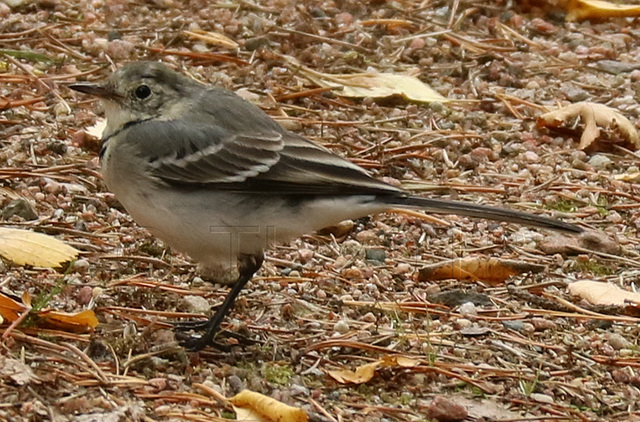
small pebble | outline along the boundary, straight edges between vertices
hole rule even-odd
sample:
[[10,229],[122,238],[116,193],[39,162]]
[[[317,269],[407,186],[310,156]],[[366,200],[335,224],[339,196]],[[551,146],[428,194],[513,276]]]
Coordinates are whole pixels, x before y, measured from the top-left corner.
[[93,297],[93,288],[89,286],[84,286],[79,289],[77,293],[76,300],[80,305],[88,305]]
[[182,302],[186,310],[190,312],[197,313],[205,313],[209,311],[211,306],[207,300],[201,296],[189,295],[184,297]]
[[341,334],[346,334],[350,329],[349,324],[344,320],[339,320],[341,321],[336,322],[334,326],[334,331]]
[[77,259],[73,264],[72,269],[80,273],[84,273],[88,271],[90,266],[89,260],[85,259]]
[[521,320],[504,320],[506,321],[502,321],[502,324],[505,328],[510,329],[516,331],[522,331],[524,327],[523,321]]
[[368,312],[359,319],[364,322],[372,323],[376,322],[377,318],[372,312]]
[[357,233],[355,237],[356,237],[357,241],[361,242],[362,243],[368,243],[376,241],[378,238],[378,236],[376,232],[372,230],[364,230],[362,231]]
[[554,322],[550,320],[543,318],[533,318],[528,321],[534,326],[534,327],[536,331],[544,331],[550,329],[555,330],[553,329],[557,329],[557,324]]
[[129,59],[135,48],[134,44],[128,41],[120,39],[116,39],[107,43],[106,49],[106,53],[113,59],[120,60]]
[[362,279],[363,275],[361,270],[357,268],[348,268],[342,271],[342,276],[347,279],[353,280],[354,279]]
[[383,249],[365,249],[365,259],[368,261],[374,261],[377,263],[384,263],[386,258],[386,251]]
[[463,304],[458,308],[458,312],[462,314],[463,315],[470,315],[474,316],[477,315],[477,309],[475,305],[471,302],[467,302]]
[[23,198],[19,198],[11,201],[8,205],[3,208],[2,213],[2,218],[6,220],[14,216],[20,217],[27,221],[36,220],[38,219],[38,215],[29,201]]
[[532,393],[530,396],[533,400],[540,403],[553,404],[554,402],[553,398],[550,396],[546,394],[538,393]]
[[413,38],[415,39],[411,40],[410,45],[409,47],[413,49],[421,49],[425,47],[426,43],[426,41],[422,38]]
[[627,348],[631,346],[631,343],[625,338],[619,334],[615,333],[613,333],[608,336],[607,341],[608,343],[612,348],[616,350],[620,350],[624,348]]
[[244,384],[241,378],[236,375],[231,375],[227,378],[227,382],[235,395],[244,389]]
[[469,416],[466,408],[452,400],[449,399],[442,396],[435,396],[427,409],[427,414],[429,418],[434,419],[439,422],[452,422],[463,421]]
[[468,319],[464,318],[460,318],[456,320],[454,324],[456,329],[463,329],[471,327],[473,324],[473,322]]
[[313,251],[309,249],[299,249],[298,252],[300,262],[304,264],[308,262],[312,259],[314,255],[314,251]]
[[607,157],[607,156],[600,154],[596,154],[589,159],[588,164],[594,167],[595,169],[600,170],[604,170],[612,164],[612,160]]
[[293,397],[299,396],[306,397],[310,396],[310,390],[306,387],[301,385],[295,384],[293,384],[290,389],[290,395]]

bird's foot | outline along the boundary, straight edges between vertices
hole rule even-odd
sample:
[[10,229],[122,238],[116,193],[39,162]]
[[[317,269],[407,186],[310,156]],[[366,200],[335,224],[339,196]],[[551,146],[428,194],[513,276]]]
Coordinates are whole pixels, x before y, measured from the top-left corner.
[[206,346],[211,346],[221,351],[226,352],[231,352],[231,346],[207,339],[206,336],[194,335],[187,334],[180,331],[176,331],[175,335],[178,342],[185,350],[192,352],[197,352],[203,350]]
[[209,320],[191,320],[178,322],[173,323],[174,329],[177,331],[191,331],[189,330],[200,331],[208,329]]
[[[175,335],[180,345],[189,351],[199,351],[210,345],[219,350],[226,352],[231,351],[232,345],[221,343],[212,339],[208,341],[206,335],[188,334],[184,331],[201,331],[209,329],[205,321],[188,321],[174,324],[176,331]],[[240,333],[224,330],[216,334],[216,338],[232,338],[237,340],[237,344],[245,346],[258,343],[256,341]]]

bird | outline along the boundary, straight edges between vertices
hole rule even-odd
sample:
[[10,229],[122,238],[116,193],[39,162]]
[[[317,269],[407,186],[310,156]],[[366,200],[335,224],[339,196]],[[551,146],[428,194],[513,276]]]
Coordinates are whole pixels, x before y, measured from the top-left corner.
[[262,266],[265,250],[273,244],[282,243],[349,219],[359,218],[397,208],[418,209],[431,213],[450,214],[514,223],[572,233],[583,232],[580,226],[554,219],[509,209],[418,196],[372,177],[366,170],[323,147],[284,128],[257,106],[226,89],[201,83],[158,62],[143,61],[126,64],[99,82],[75,82],[68,87],[76,91],[98,97],[102,102],[106,118],[100,154],[103,181],[135,221],[174,249],[185,253],[199,264],[237,268],[238,277],[227,296],[208,321],[196,326],[201,333],[179,338],[180,344],[188,350],[197,351],[214,344],[214,339],[241,290]]

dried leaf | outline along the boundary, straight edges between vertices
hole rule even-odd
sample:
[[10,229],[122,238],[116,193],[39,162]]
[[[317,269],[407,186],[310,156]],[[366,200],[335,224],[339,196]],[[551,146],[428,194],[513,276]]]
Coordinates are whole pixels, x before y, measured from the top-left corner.
[[605,305],[624,306],[640,304],[640,293],[631,292],[620,288],[610,283],[601,282],[589,280],[582,280],[569,284],[568,289],[571,294],[578,296],[586,300],[590,303],[596,305]]
[[360,366],[353,371],[348,369],[340,370],[326,371],[330,376],[340,383],[345,384],[360,384],[365,383],[371,380],[375,374],[377,367],[384,363],[381,359],[374,362]]
[[[611,144],[617,144],[631,150],[637,150],[640,146],[640,137],[634,125],[616,110],[601,104],[586,102],[581,102],[546,113],[538,118],[538,127],[557,128],[573,128],[575,121],[579,116],[584,127],[578,148],[582,150],[611,150]],[[601,128],[606,129],[605,133],[607,137],[601,136]]]
[[621,17],[636,17],[640,16],[640,6],[636,5],[619,4],[596,0],[569,0],[566,5],[567,14],[565,19],[568,21],[574,21],[590,19],[599,19]]
[[410,100],[427,103],[432,102],[445,102],[450,101],[413,76],[387,73],[374,72],[350,74],[327,74],[318,72],[303,66],[291,57],[285,57],[292,67],[313,82],[322,87],[336,89],[336,93],[342,96],[360,98],[368,97],[377,98],[385,98],[397,95],[402,96]]
[[420,365],[421,361],[417,359],[410,357],[399,355],[385,355],[381,360],[383,366],[387,367],[391,367],[412,368]]
[[419,270],[418,277],[418,281],[435,281],[447,279],[481,281],[493,284],[498,284],[503,282],[511,276],[527,272],[538,273],[546,269],[545,265],[532,264],[521,261],[510,260],[495,258],[489,258],[482,256],[457,259],[443,262],[428,266]]
[[598,230],[587,230],[579,235],[570,237],[559,235],[554,235],[548,236],[538,242],[538,248],[545,253],[549,255],[556,254],[571,255],[575,255],[582,253],[586,250],[602,252],[609,254],[616,255],[621,252],[621,247],[616,238],[611,237],[606,232]]
[[228,400],[232,405],[236,414],[236,419],[246,422],[308,422],[308,416],[304,410],[289,406],[274,399],[252,391],[244,390]]
[[[74,313],[70,313],[52,310],[42,310],[34,313],[41,320],[37,321],[37,326],[44,326],[51,327],[69,332],[80,333],[85,333],[91,331],[98,325],[98,321],[93,310],[86,310]],[[31,308],[31,296],[25,291],[22,296],[22,303],[0,292],[0,316],[8,322],[12,322],[18,319],[21,314],[28,311],[34,312]]]
[[415,358],[399,355],[385,355],[382,359],[360,366],[353,371],[346,369],[342,370],[326,371],[330,376],[340,383],[345,384],[360,384],[368,382],[373,378],[378,367],[388,367],[413,368],[420,365],[421,361]]
[[51,268],[59,267],[62,263],[75,259],[80,251],[53,237],[38,233],[26,230],[4,228],[0,228],[0,255],[13,262],[19,265],[29,265],[38,267]]
[[9,380],[14,383],[21,386],[34,382],[39,383],[40,381],[31,368],[31,367],[19,360],[4,357],[0,359],[0,377]]
[[102,135],[106,127],[107,122],[105,118],[100,118],[96,120],[96,121],[93,125],[88,127],[85,129],[85,133],[95,138],[100,139],[102,138]]
[[72,313],[63,312],[51,310],[44,310],[37,313],[37,316],[41,318],[46,325],[50,327],[69,332],[80,333],[84,333],[92,331],[98,324],[98,321],[93,310],[85,310],[80,312]]
[[219,33],[200,30],[191,31],[185,30],[182,32],[186,35],[199,40],[204,41],[210,44],[217,45],[227,48],[235,49],[239,47],[237,43],[229,38]]
[[28,310],[26,306],[20,303],[8,296],[0,292],[0,315],[5,321],[12,322],[18,319],[21,314]]

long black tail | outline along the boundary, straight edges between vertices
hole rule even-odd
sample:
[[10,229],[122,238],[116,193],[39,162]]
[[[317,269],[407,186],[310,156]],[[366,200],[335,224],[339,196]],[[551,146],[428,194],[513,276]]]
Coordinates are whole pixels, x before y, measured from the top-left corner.
[[504,208],[498,208],[468,203],[450,201],[419,197],[415,196],[399,196],[390,200],[399,207],[404,207],[420,209],[431,213],[461,215],[477,218],[508,222],[543,228],[576,233],[582,233],[584,229],[576,225],[564,222],[559,220]]

